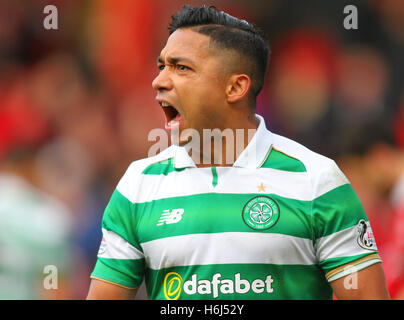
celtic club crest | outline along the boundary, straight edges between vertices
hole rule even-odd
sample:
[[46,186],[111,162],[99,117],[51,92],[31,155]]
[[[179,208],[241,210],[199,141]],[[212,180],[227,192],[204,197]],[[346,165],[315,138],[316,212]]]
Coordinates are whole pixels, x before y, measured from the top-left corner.
[[275,225],[279,219],[280,213],[279,207],[277,203],[271,198],[266,196],[256,196],[248,201],[245,205],[242,212],[242,218],[246,225],[255,230],[263,230],[268,229]]

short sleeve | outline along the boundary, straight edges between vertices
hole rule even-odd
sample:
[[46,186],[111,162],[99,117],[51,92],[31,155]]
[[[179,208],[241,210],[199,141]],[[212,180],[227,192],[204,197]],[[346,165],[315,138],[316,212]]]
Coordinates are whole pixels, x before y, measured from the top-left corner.
[[[91,275],[91,278],[99,279],[104,281],[109,282],[128,288],[134,288],[139,287],[143,279],[145,262],[142,250],[136,238],[136,234],[135,205],[126,198],[117,188],[113,193],[104,213],[102,220],[102,233],[103,235],[99,250],[95,267]],[[120,184],[124,183],[125,175],[121,180]]]
[[[322,173],[319,179],[323,185],[332,185],[334,179],[339,181],[336,187],[329,190],[322,194],[316,195],[312,202],[311,215],[316,255],[319,265],[323,270],[328,281],[330,282],[349,274],[358,271],[378,262],[381,262],[376,243],[370,224],[362,205],[352,186],[334,162],[332,162],[328,169]],[[346,183],[339,183],[343,180]]]

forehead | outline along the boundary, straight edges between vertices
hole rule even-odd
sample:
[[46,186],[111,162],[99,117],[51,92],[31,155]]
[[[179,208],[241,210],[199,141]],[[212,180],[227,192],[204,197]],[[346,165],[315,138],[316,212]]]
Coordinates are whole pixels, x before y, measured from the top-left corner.
[[187,28],[188,29],[179,29],[172,33],[169,37],[165,46],[162,50],[160,56],[163,60],[169,57],[174,57],[179,56],[194,60],[203,59],[208,58],[212,52],[210,46],[210,38],[207,36]]

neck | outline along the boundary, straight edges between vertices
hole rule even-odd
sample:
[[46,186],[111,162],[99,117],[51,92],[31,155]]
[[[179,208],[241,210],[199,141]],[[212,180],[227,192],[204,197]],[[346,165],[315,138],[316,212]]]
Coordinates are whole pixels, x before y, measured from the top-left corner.
[[253,113],[240,117],[227,117],[220,127],[204,130],[201,137],[199,145],[191,142],[187,147],[188,152],[198,167],[225,166],[232,166],[239,156],[247,146],[253,137],[258,126],[258,122]]
[[39,181],[37,173],[33,163],[30,161],[29,161],[17,164],[5,163],[0,169],[1,172],[5,173],[10,175],[17,176],[23,179],[31,185],[36,187],[39,188]]

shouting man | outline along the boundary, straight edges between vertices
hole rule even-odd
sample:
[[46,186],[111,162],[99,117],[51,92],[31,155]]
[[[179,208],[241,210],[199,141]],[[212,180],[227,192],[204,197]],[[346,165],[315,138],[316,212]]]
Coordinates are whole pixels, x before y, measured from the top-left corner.
[[[173,133],[173,144],[155,156],[133,162],[119,182],[104,213],[102,224],[103,236],[87,299],[132,299],[144,278],[149,299],[331,299],[334,292],[338,299],[389,299],[383,269],[369,222],[361,204],[351,185],[334,161],[316,153],[297,143],[267,130],[263,118],[256,114],[256,99],[264,83],[270,49],[262,32],[249,23],[213,8],[184,6],[171,20],[169,37],[157,60],[159,73],[152,84],[157,93],[156,98],[166,116],[165,128]],[[207,136],[204,130],[217,130],[216,134]]]

